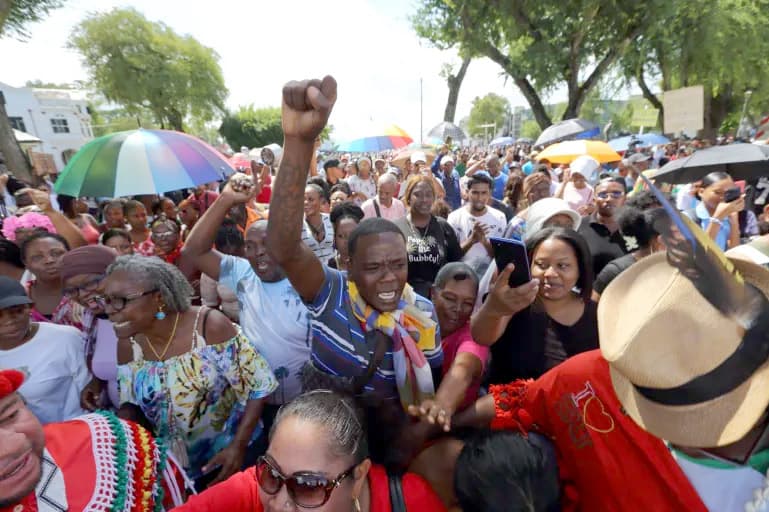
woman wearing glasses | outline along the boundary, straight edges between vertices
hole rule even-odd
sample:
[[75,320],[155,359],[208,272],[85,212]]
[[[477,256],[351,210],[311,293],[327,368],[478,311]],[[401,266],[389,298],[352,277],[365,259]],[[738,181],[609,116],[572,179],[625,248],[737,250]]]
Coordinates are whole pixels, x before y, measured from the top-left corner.
[[117,341],[112,324],[107,317],[100,295],[100,288],[106,274],[107,268],[114,262],[118,255],[116,251],[106,246],[93,245],[74,249],[62,257],[62,279],[64,287],[64,295],[82,306],[89,314],[84,316],[83,333],[85,340],[85,359],[94,377],[81,393],[81,404],[83,408],[93,411],[108,406],[117,408],[119,404],[117,392]]
[[[443,504],[422,478],[409,473],[401,477],[389,477],[383,467],[372,464],[368,457],[368,447],[363,413],[349,397],[325,390],[318,390],[301,395],[280,409],[273,426],[266,455],[259,459],[256,466],[234,476],[226,482],[190,499],[186,505],[176,509],[183,512],[194,511],[206,511],[251,512],[312,509],[321,512],[395,512],[404,511],[436,512],[445,510]],[[402,501],[397,498],[399,489]],[[395,488],[391,493],[391,483]]]
[[[226,479],[242,467],[250,445],[260,434],[259,424],[264,398],[275,390],[277,383],[267,363],[240,331],[223,313],[209,308],[191,306],[192,289],[182,273],[174,266],[155,258],[125,256],[119,258],[109,268],[103,286],[103,301],[121,346],[118,353],[118,387],[120,403],[137,406],[149,422],[156,436],[163,439],[188,473],[201,486]],[[128,412],[121,406],[121,413]]]
[[152,223],[151,228],[151,239],[154,245],[155,256],[156,256],[171,264],[176,265],[181,253],[181,249],[183,245],[181,238],[181,225],[174,219],[167,218],[163,213],[159,218]]

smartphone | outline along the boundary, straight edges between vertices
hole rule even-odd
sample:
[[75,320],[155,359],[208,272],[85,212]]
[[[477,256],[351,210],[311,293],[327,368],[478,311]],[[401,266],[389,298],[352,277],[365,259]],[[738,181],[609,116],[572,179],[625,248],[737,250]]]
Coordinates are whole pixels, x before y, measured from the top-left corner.
[[724,202],[729,203],[735,201],[740,198],[742,193],[739,187],[734,187],[727,190],[724,195]]
[[519,287],[531,281],[530,268],[525,244],[519,240],[490,237],[489,240],[494,251],[494,257],[499,273],[509,264],[513,263],[515,268],[510,277],[509,282],[509,286],[514,288]]

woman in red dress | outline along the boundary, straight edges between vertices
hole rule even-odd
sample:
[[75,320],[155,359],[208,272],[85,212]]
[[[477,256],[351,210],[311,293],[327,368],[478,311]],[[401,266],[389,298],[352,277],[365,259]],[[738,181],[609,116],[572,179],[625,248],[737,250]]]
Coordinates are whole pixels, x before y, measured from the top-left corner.
[[[351,398],[325,389],[304,394],[282,408],[276,417],[267,453],[252,467],[209,489],[175,510],[182,512],[198,511],[259,512],[311,508],[319,512],[381,512],[413,510],[423,512],[442,512],[446,510],[438,497],[421,477],[411,474],[400,477],[389,476],[383,467],[372,464],[368,457],[363,414]],[[395,488],[391,494],[391,483]]]

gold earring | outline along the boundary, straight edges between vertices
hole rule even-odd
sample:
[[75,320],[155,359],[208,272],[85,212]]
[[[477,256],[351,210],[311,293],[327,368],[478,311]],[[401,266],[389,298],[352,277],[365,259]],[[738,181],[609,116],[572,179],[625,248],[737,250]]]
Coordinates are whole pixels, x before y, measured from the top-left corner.
[[362,512],[362,509],[358,498],[356,496],[353,501],[355,512]]

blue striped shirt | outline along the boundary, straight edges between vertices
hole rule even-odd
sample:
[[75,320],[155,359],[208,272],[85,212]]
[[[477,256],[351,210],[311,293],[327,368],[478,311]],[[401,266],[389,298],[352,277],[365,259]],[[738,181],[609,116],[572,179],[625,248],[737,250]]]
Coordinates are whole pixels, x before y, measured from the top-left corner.
[[[307,305],[310,312],[313,337],[311,360],[314,366],[319,370],[334,376],[352,377],[365,374],[370,360],[374,356],[375,340],[367,344],[364,331],[360,322],[354,315],[347,288],[347,274],[324,266],[325,274],[324,283],[316,299]],[[365,387],[366,392],[375,394],[384,399],[398,399],[398,394],[393,364],[392,351],[388,350],[372,378]],[[431,368],[440,370],[443,358],[441,346],[439,340],[434,350],[425,351],[425,356]],[[441,340],[436,316],[433,305],[429,300],[417,295],[417,307],[431,315],[436,324],[436,339]]]

